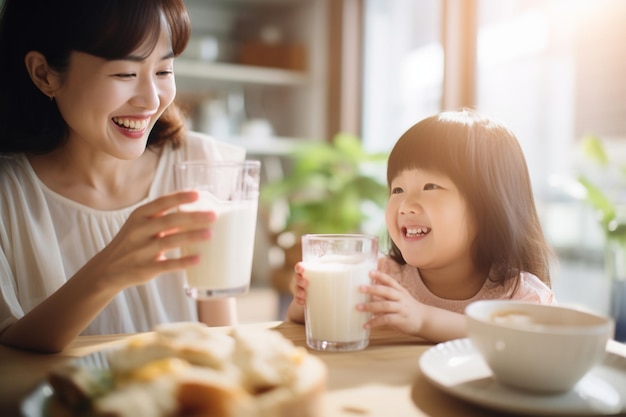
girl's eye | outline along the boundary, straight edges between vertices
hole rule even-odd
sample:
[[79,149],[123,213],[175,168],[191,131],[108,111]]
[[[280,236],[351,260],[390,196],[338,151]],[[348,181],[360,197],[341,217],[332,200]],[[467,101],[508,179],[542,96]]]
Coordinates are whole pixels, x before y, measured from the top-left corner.
[[426,184],[425,184],[423,189],[426,190],[432,190],[442,188],[436,184],[432,183],[428,183]]
[[391,190],[391,194],[399,194],[403,192],[403,189],[400,187],[393,187]]
[[[136,73],[119,73],[115,74],[115,78],[116,77],[124,79],[134,78],[137,76]],[[173,74],[173,70],[163,70],[165,71],[160,71],[156,72],[156,76],[163,78],[167,77]]]

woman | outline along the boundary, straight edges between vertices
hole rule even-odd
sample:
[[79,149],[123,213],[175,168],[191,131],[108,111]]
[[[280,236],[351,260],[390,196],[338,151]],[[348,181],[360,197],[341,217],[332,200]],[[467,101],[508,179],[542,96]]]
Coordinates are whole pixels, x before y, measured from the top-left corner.
[[183,295],[183,271],[200,260],[197,256],[181,257],[178,250],[182,245],[209,238],[214,212],[177,212],[176,206],[196,200],[195,192],[175,192],[172,177],[174,163],[186,159],[242,159],[245,152],[184,130],[184,122],[175,105],[174,59],[185,49],[190,35],[190,21],[183,0],[110,0],[90,3],[82,0],[5,0],[0,18],[0,78],[5,84],[0,91],[0,262],[0,343],[22,348],[46,351],[61,351],[76,335],[149,331],[158,323],[201,319],[209,324],[228,324],[233,317],[233,300],[205,302],[199,306]]

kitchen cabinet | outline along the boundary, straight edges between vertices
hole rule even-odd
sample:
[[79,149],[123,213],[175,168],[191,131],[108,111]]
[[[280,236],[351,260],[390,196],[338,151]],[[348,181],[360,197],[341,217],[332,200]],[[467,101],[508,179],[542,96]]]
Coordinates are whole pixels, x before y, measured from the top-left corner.
[[178,89],[178,100],[190,115],[193,128],[210,134],[218,139],[243,144],[250,154],[279,155],[286,153],[295,142],[303,140],[325,140],[327,129],[326,113],[327,76],[326,25],[328,0],[186,0],[192,22],[192,36],[188,48],[175,62],[175,71]]

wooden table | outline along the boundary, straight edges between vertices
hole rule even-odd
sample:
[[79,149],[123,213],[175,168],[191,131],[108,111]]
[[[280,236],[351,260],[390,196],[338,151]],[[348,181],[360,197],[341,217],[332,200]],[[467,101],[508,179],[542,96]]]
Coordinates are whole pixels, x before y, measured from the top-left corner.
[[[424,416],[439,417],[462,416],[466,417],[502,415],[496,412],[464,402],[444,393],[430,384],[420,372],[418,362],[420,355],[433,345],[418,339],[403,335],[391,329],[375,329],[371,335],[370,345],[364,350],[351,353],[323,353],[311,351],[327,364],[329,372],[328,390],[326,397],[327,417],[392,416],[397,417]],[[47,372],[52,368],[75,358],[115,346],[133,335],[80,336],[63,352],[51,355],[30,353],[0,346],[0,416],[5,417],[19,416],[19,402],[45,379]],[[251,325],[274,329],[299,346],[305,346],[304,326],[288,322],[272,322]],[[610,351],[626,356],[626,345],[611,341],[608,346]],[[228,331],[228,328],[215,328],[215,331]]]

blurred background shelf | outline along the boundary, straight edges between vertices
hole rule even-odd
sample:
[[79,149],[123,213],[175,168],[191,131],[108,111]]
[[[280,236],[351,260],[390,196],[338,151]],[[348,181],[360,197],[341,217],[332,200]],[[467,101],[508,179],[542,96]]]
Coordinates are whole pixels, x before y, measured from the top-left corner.
[[205,62],[189,59],[181,58],[176,60],[175,67],[175,72],[182,89],[195,86],[201,86],[203,82],[209,81],[218,82],[226,82],[242,84],[258,84],[272,86],[306,86],[310,81],[308,74],[302,71],[297,71],[274,68],[267,68],[255,66],[228,63],[212,62]]
[[[192,128],[209,134],[220,140],[235,140],[244,135],[248,122],[261,120],[270,128],[269,137],[327,140],[328,46],[328,0],[185,0],[190,12],[192,32],[188,47],[175,62],[175,71],[178,90],[178,99],[191,116]],[[276,149],[281,153],[284,147],[277,143]],[[274,147],[268,147],[263,152],[267,153]]]

